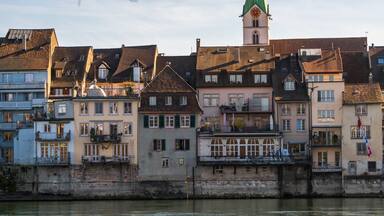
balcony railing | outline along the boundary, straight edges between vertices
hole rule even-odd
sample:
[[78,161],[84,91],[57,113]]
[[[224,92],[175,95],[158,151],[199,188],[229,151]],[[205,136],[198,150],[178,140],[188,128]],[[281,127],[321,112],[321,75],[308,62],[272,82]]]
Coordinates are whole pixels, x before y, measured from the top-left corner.
[[268,106],[262,106],[250,105],[249,103],[245,103],[243,104],[238,104],[224,105],[220,107],[221,112],[224,113],[268,113],[272,112],[271,108]]
[[329,162],[314,162],[312,167],[312,171],[315,172],[340,172],[342,170],[341,165],[340,163],[334,163],[336,162],[331,163]]
[[44,106],[45,102],[46,102],[44,98],[40,98],[38,99],[32,99],[32,106],[35,107],[40,107]]
[[68,156],[67,158],[63,158],[47,157],[43,157],[37,158],[37,163],[38,165],[47,166],[62,166],[69,165],[70,163],[70,154],[68,153],[67,152]]
[[36,141],[70,141],[71,137],[71,133],[69,130],[68,132],[63,134],[49,133],[42,133],[38,131],[35,136]]
[[270,125],[267,125],[263,127],[237,127],[229,126],[209,127],[202,127],[199,132],[202,134],[206,134],[225,133],[266,133],[277,132],[276,127],[273,129],[270,128]]
[[0,104],[0,109],[5,110],[10,109],[14,110],[21,109],[32,109],[32,101],[1,101]]
[[106,135],[94,135],[90,136],[90,141],[94,143],[121,143],[122,133],[118,134]]
[[338,136],[336,139],[336,137],[332,139],[325,139],[315,138],[314,137],[312,146],[315,147],[336,147],[341,146],[341,140]]
[[0,130],[14,130],[28,128],[33,128],[33,122],[1,122],[0,125]]
[[29,89],[44,89],[45,87],[45,86],[44,82],[40,82],[26,83],[13,83],[15,82],[9,83],[5,83],[1,82],[0,85],[0,89],[24,89],[28,88]]
[[198,159],[198,163],[203,164],[217,164],[221,165],[222,164],[226,164],[230,165],[233,164],[256,165],[261,164],[259,165],[266,164],[286,164],[301,163],[310,164],[309,161],[309,157],[305,156],[300,157],[288,156],[252,156],[240,157],[220,156],[199,156]]
[[104,156],[97,155],[93,156],[82,156],[82,159],[83,163],[129,163],[133,162],[130,160],[134,159],[134,156],[114,156],[110,157]]

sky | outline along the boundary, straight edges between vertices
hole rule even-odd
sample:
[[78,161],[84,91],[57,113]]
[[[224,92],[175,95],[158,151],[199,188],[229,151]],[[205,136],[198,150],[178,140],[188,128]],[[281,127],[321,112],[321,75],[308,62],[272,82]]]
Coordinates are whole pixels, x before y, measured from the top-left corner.
[[[92,46],[96,48],[103,48],[139,45],[158,44],[159,52],[168,55],[188,55],[195,50],[195,38],[201,38],[202,46],[224,45],[242,45],[242,21],[240,17],[245,0],[84,0],[0,0],[0,36],[5,34],[9,28],[55,28],[60,46]],[[355,37],[368,36],[369,44],[384,45],[384,16],[382,8],[384,8],[384,0],[269,0],[272,19],[270,26],[270,34],[272,39],[287,38],[330,37]]]

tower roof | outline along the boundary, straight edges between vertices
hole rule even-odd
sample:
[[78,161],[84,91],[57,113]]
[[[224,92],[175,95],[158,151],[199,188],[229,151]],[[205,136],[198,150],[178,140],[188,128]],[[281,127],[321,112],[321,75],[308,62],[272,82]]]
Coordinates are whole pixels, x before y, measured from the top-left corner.
[[243,16],[251,10],[254,5],[258,6],[263,12],[268,14],[269,12],[269,7],[268,0],[246,0],[246,1],[243,7],[243,11],[242,16]]

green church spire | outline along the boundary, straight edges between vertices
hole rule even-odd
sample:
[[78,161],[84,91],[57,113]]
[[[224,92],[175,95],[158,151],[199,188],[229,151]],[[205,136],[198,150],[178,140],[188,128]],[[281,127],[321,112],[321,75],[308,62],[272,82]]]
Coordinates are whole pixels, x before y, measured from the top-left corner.
[[264,13],[269,14],[269,5],[267,0],[246,0],[246,1],[243,7],[243,11],[242,16],[243,16],[251,10],[254,5],[258,6]]

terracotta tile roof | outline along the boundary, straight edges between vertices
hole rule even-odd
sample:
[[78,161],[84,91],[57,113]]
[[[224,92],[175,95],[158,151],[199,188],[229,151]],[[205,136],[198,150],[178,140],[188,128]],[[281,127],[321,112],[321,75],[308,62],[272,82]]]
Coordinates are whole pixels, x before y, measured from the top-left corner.
[[370,70],[368,53],[367,52],[361,53],[363,52],[342,52],[341,54],[342,58],[344,75],[344,79],[346,83],[367,83],[369,82],[369,78]]
[[383,99],[381,90],[380,86],[377,82],[376,84],[347,84],[344,91],[343,98],[343,103],[347,105],[360,104],[369,104],[382,103]]
[[131,67],[134,62],[137,61],[144,65],[143,72],[149,73],[153,77],[155,71],[153,71],[156,62],[157,52],[157,45],[149,45],[147,46],[140,46],[122,47],[121,56],[118,66],[112,77],[112,81],[131,81]]
[[347,37],[345,38],[318,38],[296,39],[280,39],[270,40],[270,44],[274,53],[284,54],[297,53],[299,49],[303,48],[310,49],[314,49],[319,48],[329,50],[340,48],[342,52],[346,51],[350,51],[363,52],[367,51],[367,37]]
[[[1,40],[0,45],[0,70],[47,70],[49,66],[49,62],[51,53],[52,46],[56,46],[56,40],[52,41],[52,39],[56,37],[54,29],[10,29],[7,34],[6,37]],[[24,50],[23,35],[27,35],[26,50]]]
[[[90,72],[88,74],[87,79],[88,81],[92,81],[96,78],[94,76],[98,69],[101,64],[105,64],[109,70],[109,73],[107,77],[107,81],[110,81],[118,66],[120,60],[121,54],[121,49],[119,48],[112,48],[110,49],[94,49],[93,54],[93,62],[91,66]],[[103,80],[98,80],[98,82],[106,82]]]
[[274,69],[274,61],[271,57],[267,50],[261,52],[259,47],[249,46],[234,46],[232,47],[200,47],[197,54],[197,71],[210,72],[218,72],[224,70],[231,72],[238,72],[247,70],[264,72],[268,72]]
[[[141,94],[141,105],[139,111],[142,113],[200,113],[201,109],[198,103],[196,91],[180,76],[176,73],[170,65],[165,66],[143,90]],[[149,96],[156,96],[157,100],[157,106],[149,106]],[[186,106],[179,105],[180,98],[183,96],[187,96],[188,101]],[[165,96],[172,96],[172,106],[165,106]]]
[[314,60],[304,61],[301,62],[303,70],[306,73],[341,73],[343,72],[343,65],[340,50],[338,49],[336,50],[322,50],[322,55],[321,57]]
[[[56,47],[52,59],[52,63],[51,78],[54,83],[64,82],[69,81],[82,81],[87,74],[89,69],[90,62],[87,61],[92,53],[92,47],[88,46],[89,47]],[[62,69],[63,73],[61,78],[56,78],[56,69]]]
[[196,56],[158,56],[157,60],[156,73],[157,74],[168,64],[185,80],[193,87],[195,87],[196,75]]

